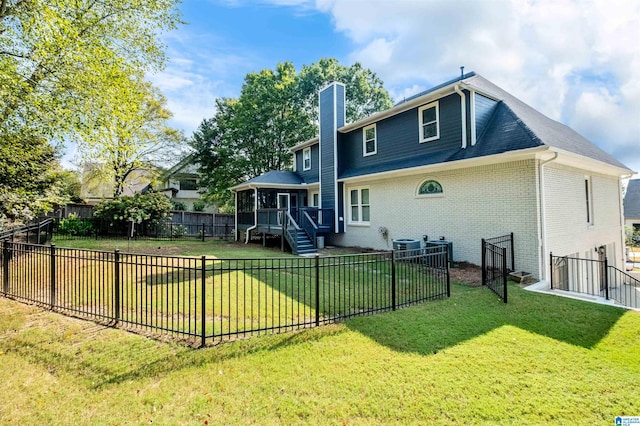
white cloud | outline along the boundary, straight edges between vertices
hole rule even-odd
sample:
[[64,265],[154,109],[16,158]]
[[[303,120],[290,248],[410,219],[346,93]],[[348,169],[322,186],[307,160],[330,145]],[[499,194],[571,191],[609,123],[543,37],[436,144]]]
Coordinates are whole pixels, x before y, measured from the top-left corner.
[[336,30],[344,33],[356,44],[350,58],[374,70],[384,81],[397,101],[408,94],[407,90],[416,87],[428,87],[459,75],[459,66],[466,65],[466,71],[476,71],[552,118],[561,120],[636,170],[640,170],[640,156],[628,152],[630,147],[640,145],[640,107],[637,78],[640,73],[640,2],[617,0],[570,1],[564,0],[432,1],[403,0],[384,1],[316,0],[316,8],[332,15]]

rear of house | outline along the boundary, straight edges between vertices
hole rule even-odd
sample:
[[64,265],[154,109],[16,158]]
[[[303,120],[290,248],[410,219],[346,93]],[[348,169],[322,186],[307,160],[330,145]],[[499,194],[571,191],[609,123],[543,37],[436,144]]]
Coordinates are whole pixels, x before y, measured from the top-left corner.
[[616,264],[623,262],[623,227],[621,210],[620,179],[631,172],[628,168],[567,127],[546,117],[478,75],[471,73],[410,98],[388,110],[351,124],[345,124],[345,87],[339,83],[330,83],[320,92],[320,133],[318,138],[303,142],[292,148],[294,171],[271,172],[237,186],[238,204],[238,230],[246,232],[280,232],[284,217],[277,211],[287,210],[293,223],[311,222],[311,245],[320,234],[334,245],[391,249],[393,239],[444,239],[452,243],[454,261],[481,262],[480,239],[515,233],[515,269],[530,272],[541,279],[548,277],[548,254],[606,256]]

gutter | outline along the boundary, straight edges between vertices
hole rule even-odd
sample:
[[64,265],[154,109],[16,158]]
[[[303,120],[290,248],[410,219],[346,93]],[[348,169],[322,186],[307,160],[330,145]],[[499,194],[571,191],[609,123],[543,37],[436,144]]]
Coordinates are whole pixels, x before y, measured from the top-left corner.
[[466,97],[464,93],[460,89],[460,85],[457,83],[454,87],[454,91],[460,96],[461,100],[461,108],[462,130],[462,147],[464,150],[467,146],[467,135],[466,112]]
[[547,261],[546,252],[547,245],[546,236],[546,226],[545,207],[544,184],[544,168],[543,166],[557,159],[558,157],[558,152],[554,152],[554,156],[547,160],[539,162],[539,190],[538,192],[540,196],[540,220],[541,250],[539,263],[540,271],[545,273],[545,279],[549,278],[549,275],[546,270],[546,259]]

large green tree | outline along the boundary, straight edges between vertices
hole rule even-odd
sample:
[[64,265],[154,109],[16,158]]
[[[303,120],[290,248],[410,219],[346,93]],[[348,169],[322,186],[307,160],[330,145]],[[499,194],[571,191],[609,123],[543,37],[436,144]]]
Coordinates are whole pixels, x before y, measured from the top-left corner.
[[122,195],[128,175],[135,171],[146,170],[150,172],[157,170],[157,165],[179,158],[184,138],[181,132],[169,127],[168,122],[172,115],[166,107],[166,100],[162,94],[149,83],[138,77],[136,85],[132,88],[117,86],[106,89],[121,102],[114,104],[108,104],[91,112],[95,125],[80,132],[78,142],[79,152],[83,162],[94,165],[100,165],[99,170],[102,181],[113,182],[113,197]]
[[86,113],[96,107],[118,99],[106,99],[111,93],[104,88],[116,86],[129,87],[133,85],[129,77],[137,72],[161,69],[165,60],[160,34],[175,27],[179,22],[177,6],[179,0],[0,0],[0,130],[7,132],[61,138],[80,128],[93,125]]
[[[116,95],[118,91],[135,90],[137,81],[130,76],[149,71],[162,69],[165,59],[160,34],[176,27],[180,21],[177,6],[180,0],[0,0],[0,139],[12,156],[21,155],[28,159],[36,158],[44,152],[46,143],[58,148],[59,143],[96,126],[94,111],[121,102]],[[55,173],[56,162],[50,159],[56,154],[52,152],[37,165],[40,172],[24,176],[33,181],[21,187],[10,180],[0,180],[1,196],[10,198],[13,205],[48,205],[53,182],[46,184],[48,177]],[[21,174],[19,165],[9,164],[11,175]],[[18,219],[20,208],[13,208],[11,214]],[[22,219],[28,219],[29,215],[22,215]]]
[[317,63],[303,67],[299,74],[292,63],[288,62],[277,65],[276,69],[247,74],[238,99],[225,98],[216,100],[216,113],[214,117],[204,120],[193,136],[191,143],[200,164],[201,188],[206,198],[220,205],[230,202],[231,198],[228,188],[242,180],[252,178],[270,170],[285,170],[291,166],[291,155],[288,149],[297,143],[311,138],[317,134],[318,94],[321,87],[331,81],[340,81],[346,84],[346,109],[347,121],[351,122],[392,106],[391,100],[381,81],[372,71],[365,69],[358,63],[348,67],[341,65],[334,59],[322,59]]

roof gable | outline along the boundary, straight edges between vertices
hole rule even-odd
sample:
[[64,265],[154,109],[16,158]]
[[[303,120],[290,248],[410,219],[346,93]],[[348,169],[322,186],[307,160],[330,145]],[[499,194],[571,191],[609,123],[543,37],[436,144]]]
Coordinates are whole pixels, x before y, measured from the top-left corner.
[[621,168],[629,170],[626,166],[569,127],[546,116],[479,75],[474,76],[464,80],[465,84],[471,88],[487,93],[503,101],[542,144],[548,146],[577,154]]
[[631,180],[628,182],[627,191],[625,195],[624,202],[624,218],[640,218],[640,178],[635,180]]

